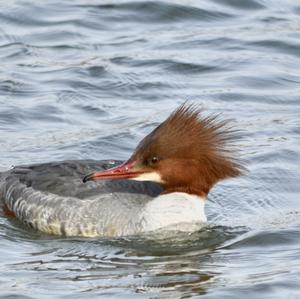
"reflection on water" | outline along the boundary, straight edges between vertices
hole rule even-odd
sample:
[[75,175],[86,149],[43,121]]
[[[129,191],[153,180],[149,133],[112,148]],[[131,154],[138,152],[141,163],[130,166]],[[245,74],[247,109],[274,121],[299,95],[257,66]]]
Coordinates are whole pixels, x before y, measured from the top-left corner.
[[0,298],[78,298],[88,297],[141,298],[188,298],[192,297],[221,298],[261,297],[296,298],[300,295],[299,230],[299,157],[300,109],[299,103],[300,61],[299,53],[300,6],[297,1],[250,0],[246,1],[223,0],[202,1],[85,1],[78,0],[46,3],[19,1],[0,3],[0,116],[1,146],[0,171],[15,165],[69,159],[126,159],[140,139],[160,122],[180,103],[188,99],[204,106],[206,110],[232,119],[241,130],[240,150],[249,171],[244,177],[219,184],[212,190],[207,203],[209,226],[196,233],[168,235],[163,234],[117,239],[70,239],[47,236],[23,227],[17,220],[0,217],[0,277],[1,287]]

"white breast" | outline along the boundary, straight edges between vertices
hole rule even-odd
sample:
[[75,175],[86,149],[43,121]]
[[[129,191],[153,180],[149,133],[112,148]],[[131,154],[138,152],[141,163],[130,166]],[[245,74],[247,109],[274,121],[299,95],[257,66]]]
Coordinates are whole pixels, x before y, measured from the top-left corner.
[[188,231],[192,231],[199,228],[199,225],[194,225],[206,222],[206,218],[204,210],[205,199],[198,196],[179,192],[175,192],[156,197],[151,201],[146,204],[140,216],[140,222],[142,226],[142,231],[146,232],[164,228],[173,230]]

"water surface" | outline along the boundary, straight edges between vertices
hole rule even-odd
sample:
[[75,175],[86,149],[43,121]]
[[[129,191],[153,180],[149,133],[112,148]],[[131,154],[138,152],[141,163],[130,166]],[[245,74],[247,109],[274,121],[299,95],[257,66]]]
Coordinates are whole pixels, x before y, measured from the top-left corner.
[[300,294],[300,206],[299,202],[300,148],[300,2],[291,0],[137,1],[23,1],[0,2],[0,170],[5,170],[14,165],[71,159],[127,159],[140,139],[186,99],[202,105],[209,112],[222,114],[242,130],[240,142],[241,156],[247,162],[248,174],[241,178],[220,183],[211,192],[207,204],[209,227],[191,235],[182,234],[113,239],[59,238],[38,233],[24,227],[17,221],[0,217],[0,298],[246,298],[298,298]]

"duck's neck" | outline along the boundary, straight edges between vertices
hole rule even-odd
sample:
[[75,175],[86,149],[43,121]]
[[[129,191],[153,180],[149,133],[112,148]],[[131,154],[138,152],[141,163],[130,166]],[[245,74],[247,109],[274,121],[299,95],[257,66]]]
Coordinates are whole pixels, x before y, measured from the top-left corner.
[[[182,224],[201,223],[206,222],[206,218],[204,210],[205,201],[205,197],[201,197],[197,195],[194,195],[182,192],[171,192],[162,194],[152,200],[146,204],[141,214],[141,221],[144,231],[150,231],[168,227],[173,227],[173,229],[177,229],[181,230],[183,226],[178,224]],[[177,224],[179,226],[176,228]]]
[[162,194],[177,193],[183,193],[194,196],[198,196],[198,198],[203,198],[205,199],[209,191],[208,189],[196,187],[189,185],[191,186],[167,186]]

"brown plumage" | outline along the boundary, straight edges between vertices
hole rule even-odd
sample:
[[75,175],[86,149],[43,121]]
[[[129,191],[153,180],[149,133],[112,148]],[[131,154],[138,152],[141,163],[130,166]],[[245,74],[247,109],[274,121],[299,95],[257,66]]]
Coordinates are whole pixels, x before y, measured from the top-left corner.
[[229,122],[222,120],[217,115],[203,117],[200,107],[193,105],[189,105],[185,103],[177,109],[162,123],[140,142],[130,160],[136,163],[135,168],[145,172],[151,172],[155,171],[161,175],[163,181],[162,185],[166,192],[185,192],[205,196],[214,184],[223,179],[239,176],[243,172],[244,168],[236,158],[232,146],[232,142],[235,138],[235,132],[229,126]]

